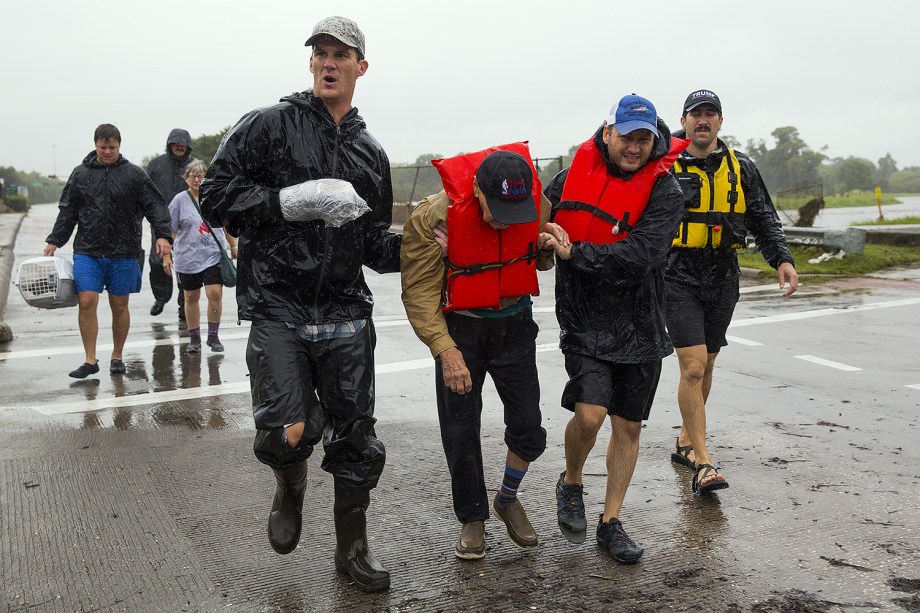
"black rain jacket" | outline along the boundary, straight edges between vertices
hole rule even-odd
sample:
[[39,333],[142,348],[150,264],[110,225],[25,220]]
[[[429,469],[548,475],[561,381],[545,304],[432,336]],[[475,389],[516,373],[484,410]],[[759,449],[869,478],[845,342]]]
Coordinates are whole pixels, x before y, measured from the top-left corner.
[[[222,226],[239,239],[237,299],[240,318],[316,324],[363,319],[372,316],[373,298],[364,278],[362,264],[380,273],[398,271],[401,235],[389,232],[392,212],[392,189],[389,162],[384,150],[366,129],[365,123],[354,107],[337,126],[322,101],[309,91],[284,97],[279,104],[249,112],[227,133],[213,160],[201,189],[202,212],[213,226]],[[327,226],[323,221],[286,222],[281,215],[279,189],[322,177],[349,180],[372,211],[338,228]]]
[[[653,362],[670,354],[673,348],[666,330],[664,311],[664,264],[680,220],[685,210],[681,189],[676,178],[670,172],[656,180],[644,212],[627,238],[615,243],[597,244],[584,242],[573,245],[570,260],[556,259],[556,314],[560,329],[560,347],[564,353],[571,352],[614,363],[633,364]],[[544,192],[554,205],[559,203],[569,169],[564,169],[548,184]],[[655,144],[651,159],[663,157],[670,148],[670,132],[662,120],[658,119],[659,132],[663,135]],[[608,173],[628,180],[632,174],[623,174],[610,162],[600,128],[595,134],[594,142],[608,161]]]
[[59,212],[53,229],[46,242],[60,247],[68,242],[76,225],[77,231],[73,246],[74,254],[112,258],[136,258],[141,251],[142,218],[147,217],[156,238],[166,238],[172,244],[170,219],[166,203],[146,172],[120,155],[114,164],[106,166],[99,163],[94,150],[74,169],[63,189],[59,205]]
[[[740,166],[741,187],[745,200],[744,224],[746,231],[751,233],[766,262],[776,270],[784,261],[794,264],[794,259],[788,250],[782,225],[763,180],[753,161],[745,154],[734,150]],[[740,274],[736,250],[727,246],[718,248],[674,248],[668,258],[666,282],[688,285],[717,287],[726,284],[737,284]],[[728,147],[719,139],[717,150],[711,153],[703,160],[691,156],[685,151],[681,159],[690,159],[704,170],[715,172],[721,164]],[[740,230],[741,235],[746,234],[745,230]]]
[[[185,167],[194,160],[192,156],[192,140],[188,131],[179,128],[171,130],[167,139],[166,151],[149,162],[147,169],[148,174],[167,203],[171,202],[175,195],[186,190],[188,186],[184,178]],[[175,157],[170,150],[170,144],[185,144],[187,148],[185,155],[180,158]]]

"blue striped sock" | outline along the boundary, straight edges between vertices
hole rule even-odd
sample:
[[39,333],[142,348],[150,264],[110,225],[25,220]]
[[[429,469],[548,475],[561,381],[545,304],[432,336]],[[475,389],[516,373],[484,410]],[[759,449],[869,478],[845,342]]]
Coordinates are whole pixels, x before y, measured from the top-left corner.
[[512,468],[506,464],[503,481],[499,493],[499,503],[503,505],[507,505],[516,501],[517,497],[517,492],[521,482],[526,473],[526,469],[522,471]]

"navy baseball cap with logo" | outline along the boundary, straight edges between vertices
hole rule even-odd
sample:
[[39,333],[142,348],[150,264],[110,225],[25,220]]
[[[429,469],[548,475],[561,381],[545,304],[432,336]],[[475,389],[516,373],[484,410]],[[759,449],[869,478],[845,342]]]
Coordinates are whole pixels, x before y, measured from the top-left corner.
[[684,116],[688,112],[704,104],[709,104],[715,107],[719,114],[722,115],[722,106],[719,98],[713,91],[704,89],[695,91],[689,94],[684,105]]
[[645,129],[650,131],[657,137],[661,137],[657,127],[657,113],[655,107],[649,100],[633,93],[622,98],[616,106],[612,108],[606,123],[615,127],[618,133],[624,135],[639,129]]
[[476,178],[479,189],[485,197],[492,217],[499,223],[508,225],[529,223],[537,220],[537,212],[532,193],[533,180],[531,167],[527,160],[519,154],[504,150],[498,150],[485,157],[477,169]]

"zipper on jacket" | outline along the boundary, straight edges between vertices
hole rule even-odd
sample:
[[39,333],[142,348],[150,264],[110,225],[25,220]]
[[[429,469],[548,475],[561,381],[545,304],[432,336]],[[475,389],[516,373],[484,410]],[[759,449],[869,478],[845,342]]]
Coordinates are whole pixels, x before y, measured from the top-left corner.
[[[328,224],[324,224],[324,241],[323,245],[324,249],[323,257],[320,269],[320,273],[314,294],[313,313],[314,321],[319,321],[319,311],[318,304],[323,285],[327,272],[331,250],[330,248],[330,229]],[[340,126],[336,124],[332,164],[332,178],[336,177],[339,146]]]
[[[714,173],[709,169],[708,159],[707,161],[707,169],[706,173],[709,184],[709,212],[714,211],[714,188],[715,184],[714,179]],[[711,248],[713,247],[713,226],[707,224],[707,246]]]

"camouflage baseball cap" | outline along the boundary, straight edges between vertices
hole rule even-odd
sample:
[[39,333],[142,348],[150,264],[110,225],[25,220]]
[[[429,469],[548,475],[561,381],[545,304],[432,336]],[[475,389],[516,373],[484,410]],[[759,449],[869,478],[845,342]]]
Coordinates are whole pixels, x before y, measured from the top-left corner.
[[333,16],[324,19],[317,23],[312,34],[306,41],[305,46],[310,46],[314,44],[318,38],[324,35],[330,36],[349,46],[356,48],[362,56],[366,56],[365,49],[365,37],[355,22],[347,18],[339,16]]

